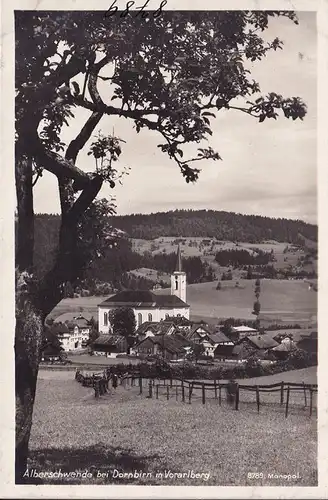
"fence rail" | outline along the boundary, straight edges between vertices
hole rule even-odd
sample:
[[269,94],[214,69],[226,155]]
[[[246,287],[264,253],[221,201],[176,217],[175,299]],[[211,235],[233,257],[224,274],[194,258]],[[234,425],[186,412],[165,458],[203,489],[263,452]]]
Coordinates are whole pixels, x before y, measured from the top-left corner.
[[[191,404],[193,393],[195,396],[195,391],[201,391],[202,404],[206,404],[206,396],[208,392],[214,392],[214,398],[219,401],[220,407],[222,403],[222,389],[225,392],[227,401],[238,411],[240,404],[240,393],[244,392],[255,393],[257,409],[260,413],[261,399],[260,394],[280,393],[280,405],[286,404],[285,411],[285,416],[288,416],[291,392],[295,392],[303,393],[304,401],[304,408],[308,407],[308,400],[310,417],[312,415],[314,406],[313,401],[313,395],[318,392],[318,384],[313,384],[297,383],[284,381],[272,384],[260,385],[239,384],[235,381],[223,382],[216,380],[212,382],[204,382],[179,378],[155,377],[157,378],[145,377],[136,373],[134,374],[126,374],[121,378],[120,383],[125,387],[128,385],[139,387],[139,395],[143,394],[145,385],[148,386],[148,398],[154,398],[159,399],[161,389],[164,389],[164,394],[168,400],[174,396],[177,402],[180,397],[182,402],[188,399],[189,404]],[[93,387],[95,391],[95,397],[98,397],[108,392],[110,376],[109,370],[105,370],[101,372],[89,374],[77,370],[74,378],[84,386]]]

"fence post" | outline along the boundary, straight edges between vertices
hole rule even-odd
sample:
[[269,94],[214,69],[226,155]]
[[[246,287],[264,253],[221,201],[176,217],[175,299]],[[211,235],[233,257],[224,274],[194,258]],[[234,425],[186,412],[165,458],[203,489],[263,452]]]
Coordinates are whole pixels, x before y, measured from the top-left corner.
[[98,383],[97,382],[94,386],[95,393],[95,397],[98,398],[100,394],[99,387]]
[[170,387],[172,388],[173,383],[172,376],[170,379]]
[[304,381],[303,382],[304,397],[305,403],[305,407],[307,407],[307,398],[306,389]]
[[282,380],[281,384],[281,388],[280,401],[280,405],[283,405],[284,401],[284,383]]
[[256,399],[258,412],[259,414],[260,408],[260,397],[259,388],[260,387],[256,386]]
[[290,394],[290,388],[288,385],[287,392],[286,405],[285,416],[287,419],[288,413],[289,400]]
[[193,385],[192,382],[189,386],[189,404],[191,404],[191,398],[193,389]]
[[239,410],[239,384],[236,384],[235,402],[235,409],[238,410]]
[[178,386],[176,383],[176,401],[178,401]]
[[312,416],[313,402],[313,391],[311,386],[309,390],[310,390],[310,416]]
[[159,385],[156,385],[156,399],[158,399],[159,391]]
[[182,402],[185,402],[185,395],[184,388],[184,384],[183,380],[181,384],[182,396]]
[[142,394],[143,390],[142,378],[143,377],[139,376],[139,387],[140,391],[139,394]]
[[152,398],[152,383],[150,379],[149,384],[149,398]]
[[214,381],[215,398],[216,400],[217,398],[217,389],[216,378]]
[[221,407],[222,398],[221,391],[222,387],[221,389],[221,385],[219,382],[219,404]]
[[169,386],[166,386],[167,390],[167,400],[169,400]]
[[202,387],[202,404],[205,405],[205,385],[203,382]]

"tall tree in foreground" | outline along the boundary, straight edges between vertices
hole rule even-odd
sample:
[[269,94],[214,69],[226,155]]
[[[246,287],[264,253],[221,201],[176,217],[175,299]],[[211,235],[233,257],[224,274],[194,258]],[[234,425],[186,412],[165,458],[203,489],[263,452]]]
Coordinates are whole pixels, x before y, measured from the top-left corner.
[[136,321],[134,312],[132,308],[126,307],[120,307],[110,311],[109,316],[110,323],[113,331],[113,335],[120,335],[126,338],[127,344],[128,353],[133,342],[133,338],[135,334],[136,326]]
[[[187,183],[196,181],[201,170],[194,165],[202,165],[206,159],[219,160],[220,156],[206,141],[212,133],[211,122],[220,113],[228,111],[244,113],[255,120],[276,119],[279,113],[295,120],[305,116],[305,106],[299,97],[285,98],[275,93],[261,97],[259,84],[251,78],[245,62],[260,60],[270,51],[279,49],[283,45],[277,38],[267,43],[260,35],[266,30],[270,16],[284,16],[297,23],[295,14],[291,12],[166,12],[154,19],[108,18],[101,12],[67,12],[15,11],[16,59],[16,123],[15,168],[17,201],[16,278],[16,320],[15,343],[16,381],[16,481],[20,483],[26,468],[43,326],[46,316],[64,296],[66,283],[75,284],[87,264],[101,253],[103,244],[114,237],[108,222],[108,214],[115,212],[113,204],[96,199],[103,184],[108,182],[112,189],[125,171],[114,168],[121,153],[122,140],[112,135],[102,134],[99,127],[103,116],[114,116],[132,120],[137,133],[147,129],[158,133],[160,140],[158,147],[175,162]],[[33,264],[34,232],[33,188],[45,170],[57,178],[61,210],[61,221],[58,244],[52,268],[40,278],[36,278]],[[79,154],[86,149],[90,159],[90,172],[79,169]],[[185,145],[195,144],[195,157],[185,158]],[[63,139],[63,130],[76,133],[66,144]]]

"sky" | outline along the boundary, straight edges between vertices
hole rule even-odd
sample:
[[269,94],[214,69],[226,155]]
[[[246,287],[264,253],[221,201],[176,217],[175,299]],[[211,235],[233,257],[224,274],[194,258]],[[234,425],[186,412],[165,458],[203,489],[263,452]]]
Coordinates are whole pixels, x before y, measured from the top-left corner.
[[[231,211],[239,213],[298,219],[317,224],[317,173],[316,160],[317,66],[316,18],[313,12],[298,13],[300,24],[295,26],[290,20],[282,18],[271,19],[265,38],[272,39],[278,36],[284,43],[284,49],[269,53],[265,59],[252,65],[252,77],[260,83],[262,93],[273,91],[288,97],[299,96],[307,103],[308,111],[304,121],[292,121],[282,117],[277,120],[267,120],[262,123],[255,119],[237,111],[221,111],[212,122],[213,135],[208,143],[222,156],[222,161],[211,161],[197,162],[202,171],[197,183],[187,185],[175,163],[157,149],[161,136],[152,131],[141,131],[138,135],[125,118],[104,117],[99,127],[104,134],[112,132],[114,126],[115,134],[128,142],[124,145],[119,165],[131,167],[129,175],[124,177],[122,186],[118,185],[113,191],[107,186],[101,190],[100,197],[116,196],[117,214],[148,213],[179,209],[207,209]],[[60,213],[56,178],[46,171],[35,187],[35,212]],[[86,116],[80,115],[63,135],[65,141],[74,137]],[[86,171],[93,170],[92,160],[85,154],[81,154],[76,165]]]

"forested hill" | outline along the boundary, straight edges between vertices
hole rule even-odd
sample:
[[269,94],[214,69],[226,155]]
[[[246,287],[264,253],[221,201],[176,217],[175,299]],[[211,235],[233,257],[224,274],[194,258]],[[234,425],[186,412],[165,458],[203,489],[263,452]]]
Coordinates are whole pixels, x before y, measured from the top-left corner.
[[149,214],[136,214],[112,217],[114,226],[124,231],[132,238],[151,239],[167,236],[182,237],[207,237],[222,240],[256,242],[270,239],[283,242],[298,243],[300,236],[317,241],[317,226],[306,223],[302,221],[286,219],[276,219],[260,216],[238,214],[230,212],[207,210],[178,210]]

